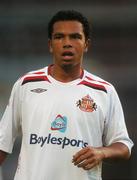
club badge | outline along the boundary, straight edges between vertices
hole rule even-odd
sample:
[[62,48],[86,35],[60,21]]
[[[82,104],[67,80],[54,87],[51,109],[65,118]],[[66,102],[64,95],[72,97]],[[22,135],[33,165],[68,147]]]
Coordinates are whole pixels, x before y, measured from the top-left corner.
[[86,96],[79,100],[78,100],[76,104],[78,105],[76,106],[80,108],[79,109],[85,112],[91,112],[96,111],[97,107],[97,106],[93,99],[88,95],[86,95]]

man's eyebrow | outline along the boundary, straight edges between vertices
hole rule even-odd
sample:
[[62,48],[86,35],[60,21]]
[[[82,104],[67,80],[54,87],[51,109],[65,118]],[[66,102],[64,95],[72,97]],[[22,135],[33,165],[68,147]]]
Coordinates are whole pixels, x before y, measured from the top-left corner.
[[71,37],[75,37],[82,38],[82,34],[80,33],[71,33],[70,35]]
[[63,37],[65,35],[63,33],[57,32],[52,34],[54,35],[53,36],[54,38],[59,37]]
[[53,36],[59,35],[63,35],[63,33],[59,32],[55,32],[57,33],[53,33]]
[[70,33],[70,35],[77,35],[82,36],[82,34],[78,32],[74,32],[76,33]]
[[[68,33],[67,36],[69,36],[71,38],[82,38],[82,34],[78,32],[73,32],[75,33]],[[66,34],[62,32],[55,32],[54,34],[53,32],[53,36],[54,38],[58,37],[62,37],[66,36]]]
[[[75,33],[68,33],[68,35],[82,35],[82,34],[78,32],[73,32]],[[63,34],[64,35],[66,33],[60,32],[56,32],[52,34],[54,35],[58,34],[56,35],[62,35]]]

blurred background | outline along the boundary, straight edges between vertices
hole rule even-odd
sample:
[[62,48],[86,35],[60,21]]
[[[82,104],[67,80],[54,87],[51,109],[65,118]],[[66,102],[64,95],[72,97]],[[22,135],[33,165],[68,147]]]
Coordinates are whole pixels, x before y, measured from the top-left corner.
[[[40,68],[52,63],[52,59],[49,53],[47,43],[47,26],[48,22],[54,13],[62,9],[73,9],[82,12],[88,19],[92,27],[92,44],[87,55],[85,56],[84,65],[86,69],[112,83],[115,87],[120,97],[123,107],[125,115],[125,119],[130,137],[135,143],[132,153],[132,157],[128,162],[117,164],[103,164],[103,180],[137,180],[137,147],[136,143],[137,139],[137,0],[105,0],[97,1],[86,0],[82,1],[78,0],[62,0],[58,1],[46,0],[1,0],[0,3],[0,118],[1,118],[9,98],[11,89],[15,81],[26,72]],[[18,138],[14,147],[13,154],[8,157],[2,167],[3,180],[13,180],[13,176],[16,168],[20,144],[20,138]]]

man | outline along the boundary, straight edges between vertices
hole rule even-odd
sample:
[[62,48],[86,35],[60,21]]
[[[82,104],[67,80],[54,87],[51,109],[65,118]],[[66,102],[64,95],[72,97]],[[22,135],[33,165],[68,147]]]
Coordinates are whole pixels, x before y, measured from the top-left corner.
[[122,108],[117,94],[114,88],[111,84],[96,76],[88,72],[82,68],[83,54],[87,52],[90,40],[90,29],[87,19],[81,13],[74,11],[59,11],[51,20],[48,27],[49,49],[53,56],[53,64],[42,69],[28,73],[17,81],[14,86],[11,95],[10,100],[2,119],[0,126],[0,164],[4,161],[7,153],[11,153],[15,139],[20,132],[22,133],[22,142],[17,171],[16,170],[15,180],[92,180],[97,180],[101,179],[101,165],[103,160],[127,160],[130,156],[133,144],[128,135],[124,120]]

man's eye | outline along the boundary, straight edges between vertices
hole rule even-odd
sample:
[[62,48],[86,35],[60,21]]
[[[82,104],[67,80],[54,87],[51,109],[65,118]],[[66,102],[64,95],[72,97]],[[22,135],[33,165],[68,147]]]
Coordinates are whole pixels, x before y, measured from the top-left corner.
[[62,35],[54,35],[54,39],[61,39],[62,37]]
[[82,39],[82,36],[79,34],[74,34],[70,36],[72,37],[70,38],[77,39]]

